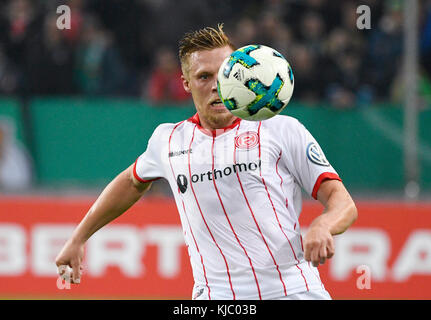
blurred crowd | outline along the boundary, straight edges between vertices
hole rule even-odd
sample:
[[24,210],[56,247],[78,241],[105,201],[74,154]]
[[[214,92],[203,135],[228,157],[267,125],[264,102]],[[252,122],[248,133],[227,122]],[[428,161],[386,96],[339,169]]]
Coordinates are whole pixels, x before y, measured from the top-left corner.
[[33,165],[33,161],[31,156],[24,145],[16,139],[16,128],[15,123],[8,118],[2,116],[0,119],[0,193],[3,193],[7,191],[15,192],[24,190],[28,188],[32,185],[34,178]]
[[[331,0],[250,0],[246,1],[226,0],[57,0],[0,0],[0,95],[99,95],[139,97],[157,104],[190,102],[190,97],[182,88],[177,50],[178,41],[185,32],[224,21],[226,31],[237,47],[252,43],[268,45],[283,53],[292,65],[295,77],[294,99],[311,105],[326,103],[339,108],[355,107],[383,101],[402,101],[403,12],[401,0]],[[420,89],[424,96],[430,98],[431,52],[431,0],[420,1],[419,33],[420,37],[421,77]],[[71,8],[71,30],[59,30],[56,23],[59,16],[55,9],[64,4]],[[358,30],[357,25],[357,7],[364,4],[371,8],[371,29]]]

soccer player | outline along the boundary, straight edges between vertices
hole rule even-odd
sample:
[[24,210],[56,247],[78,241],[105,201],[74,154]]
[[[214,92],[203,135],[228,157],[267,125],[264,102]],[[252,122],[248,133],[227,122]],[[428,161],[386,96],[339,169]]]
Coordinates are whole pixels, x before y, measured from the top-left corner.
[[[317,142],[301,123],[292,117],[279,115],[264,121],[246,121],[235,117],[224,107],[218,95],[216,82],[219,66],[235,49],[220,25],[216,28],[206,28],[186,34],[180,42],[179,51],[183,75],[182,79],[185,90],[191,93],[197,112],[191,118],[174,124],[168,123],[159,125],[152,134],[145,152],[129,167],[117,176],[102,192],[56,258],[59,273],[64,275],[64,266],[68,265],[73,269],[71,283],[79,283],[85,243],[96,231],[119,216],[135,203],[150,188],[152,181],[163,177],[168,181],[174,194],[188,248],[195,283],[192,294],[192,299],[331,299],[320,279],[317,266],[333,256],[334,252],[333,236],[344,232],[356,219],[357,211],[353,201],[336,172],[326,159]],[[302,239],[298,220],[302,205],[301,189],[323,204],[324,210],[309,226],[306,236]]]

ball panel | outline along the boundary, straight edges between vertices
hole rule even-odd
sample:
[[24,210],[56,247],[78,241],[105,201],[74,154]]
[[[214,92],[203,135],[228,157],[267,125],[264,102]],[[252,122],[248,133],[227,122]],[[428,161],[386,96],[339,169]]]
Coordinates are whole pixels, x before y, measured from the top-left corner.
[[236,87],[232,88],[232,90],[229,96],[229,98],[233,98],[237,99],[238,104],[241,105],[246,106],[253,102],[256,98],[256,94],[244,86],[240,87]]

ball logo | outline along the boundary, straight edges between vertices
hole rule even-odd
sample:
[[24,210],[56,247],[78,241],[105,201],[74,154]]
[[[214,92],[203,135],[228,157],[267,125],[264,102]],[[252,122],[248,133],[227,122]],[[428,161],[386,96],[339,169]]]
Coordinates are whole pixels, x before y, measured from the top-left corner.
[[257,133],[251,131],[247,131],[235,137],[235,144],[236,148],[241,149],[251,149],[257,146],[259,142],[259,137]]
[[308,144],[306,151],[308,159],[314,163],[318,165],[324,166],[328,166],[330,165],[323,152],[317,144],[313,142],[312,142]]
[[177,177],[177,183],[178,187],[182,194],[186,192],[188,183],[187,178],[185,175],[181,174],[180,173]]

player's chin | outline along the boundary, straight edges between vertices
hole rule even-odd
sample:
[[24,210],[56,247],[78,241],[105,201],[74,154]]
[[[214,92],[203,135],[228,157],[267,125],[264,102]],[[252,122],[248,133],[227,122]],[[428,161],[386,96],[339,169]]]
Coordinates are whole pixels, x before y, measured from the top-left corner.
[[218,109],[216,110],[212,110],[211,115],[211,117],[215,122],[220,123],[224,123],[229,122],[233,117],[234,119],[234,115],[226,109],[224,110]]
[[223,105],[224,106],[209,106],[206,113],[208,117],[217,122],[221,121],[225,121],[229,119],[229,118],[233,116],[231,112]]
[[231,121],[234,117],[234,116],[229,110],[225,109],[225,110],[218,109],[216,110],[210,110],[207,114],[207,119],[216,127],[224,127],[231,122]]

